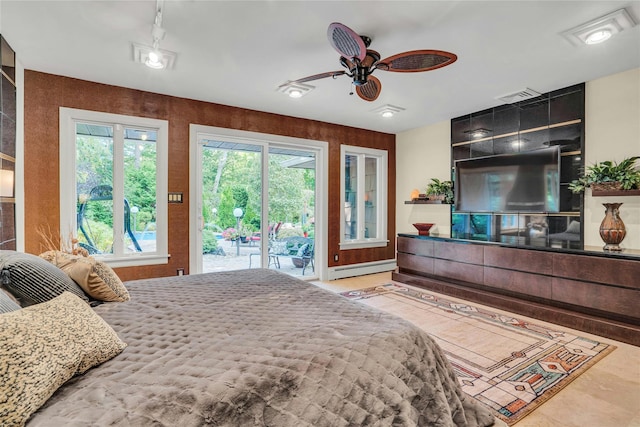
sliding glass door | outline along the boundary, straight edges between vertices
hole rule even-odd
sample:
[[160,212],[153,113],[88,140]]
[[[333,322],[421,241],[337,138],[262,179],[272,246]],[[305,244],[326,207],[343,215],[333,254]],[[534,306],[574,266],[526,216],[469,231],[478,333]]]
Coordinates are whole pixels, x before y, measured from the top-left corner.
[[192,226],[192,260],[190,269],[192,273],[236,270],[247,268],[269,268],[308,279],[316,277],[316,258],[317,160],[320,152],[317,148],[283,142],[241,138],[200,132],[195,137],[194,175],[192,180],[195,198],[194,220],[196,227]]

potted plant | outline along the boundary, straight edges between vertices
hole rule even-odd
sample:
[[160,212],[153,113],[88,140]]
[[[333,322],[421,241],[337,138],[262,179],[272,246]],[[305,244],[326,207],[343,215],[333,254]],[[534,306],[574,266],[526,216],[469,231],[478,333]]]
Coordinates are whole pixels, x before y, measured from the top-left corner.
[[241,242],[243,243],[247,243],[252,235],[253,234],[253,230],[249,225],[241,224],[239,229],[238,232],[238,238],[239,236]]
[[630,190],[640,188],[640,170],[635,168],[635,164],[636,160],[640,159],[640,155],[623,159],[620,163],[608,160],[591,165],[587,167],[583,175],[569,184],[568,188],[574,193],[581,193],[587,188],[592,188],[592,190]]
[[431,180],[428,185],[426,189],[426,194],[430,200],[442,200],[444,203],[449,204],[453,203],[454,194],[453,191],[453,182],[448,180],[444,181],[435,178],[431,178]]
[[235,241],[239,236],[239,235],[238,231],[234,228],[233,227],[229,227],[222,232],[222,235],[225,240]]

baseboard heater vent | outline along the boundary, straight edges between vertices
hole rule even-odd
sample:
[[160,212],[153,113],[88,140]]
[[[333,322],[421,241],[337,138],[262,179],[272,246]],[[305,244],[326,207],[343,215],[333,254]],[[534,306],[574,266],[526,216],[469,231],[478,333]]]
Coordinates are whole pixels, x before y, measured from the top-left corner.
[[336,267],[329,267],[328,272],[329,280],[334,280],[344,278],[378,273],[395,270],[397,264],[395,259],[387,260],[365,263],[354,264]]

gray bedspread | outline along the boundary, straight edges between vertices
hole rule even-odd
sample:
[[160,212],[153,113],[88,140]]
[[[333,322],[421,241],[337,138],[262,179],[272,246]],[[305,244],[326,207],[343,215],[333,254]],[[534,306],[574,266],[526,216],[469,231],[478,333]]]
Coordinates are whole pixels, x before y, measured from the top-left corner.
[[68,382],[30,419],[27,426],[273,426],[491,426],[495,420],[487,409],[461,391],[444,355],[428,335],[404,320],[341,297],[289,276],[269,270],[255,269],[126,282],[132,300],[124,303],[107,303],[95,308],[129,346],[113,359]]

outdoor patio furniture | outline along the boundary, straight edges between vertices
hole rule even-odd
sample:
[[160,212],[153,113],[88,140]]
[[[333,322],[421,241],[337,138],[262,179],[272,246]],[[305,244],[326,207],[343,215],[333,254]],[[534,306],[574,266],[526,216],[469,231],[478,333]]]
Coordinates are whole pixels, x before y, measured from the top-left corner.
[[[298,236],[292,236],[281,239],[270,240],[269,245],[268,267],[273,263],[279,270],[280,266],[280,258],[290,258],[296,267],[302,268],[302,273],[304,276],[307,266],[311,265],[313,271],[315,271],[314,258],[314,239]],[[253,253],[249,255],[250,262],[249,267],[251,269],[252,259],[254,255],[260,256],[260,253]]]

